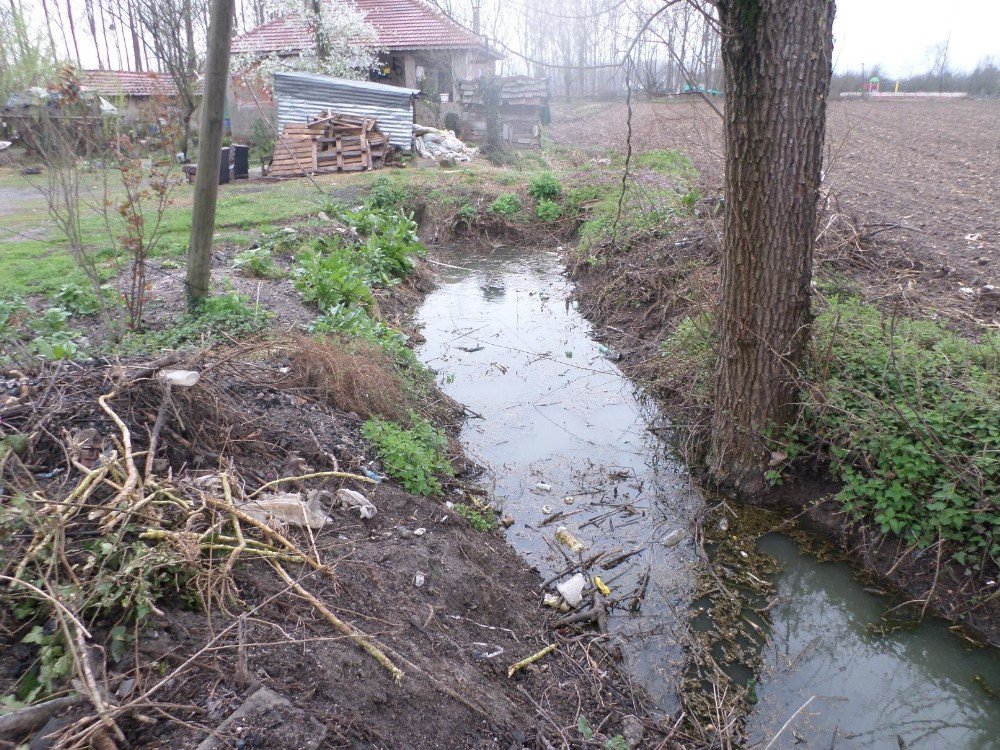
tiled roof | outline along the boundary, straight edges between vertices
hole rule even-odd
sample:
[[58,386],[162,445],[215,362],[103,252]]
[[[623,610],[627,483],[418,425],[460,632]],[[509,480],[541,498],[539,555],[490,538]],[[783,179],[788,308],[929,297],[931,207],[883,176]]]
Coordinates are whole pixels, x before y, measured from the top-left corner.
[[[484,39],[454,21],[442,12],[422,0],[351,0],[364,15],[378,36],[378,47],[390,50],[437,49],[484,49],[486,45]],[[313,36],[300,16],[292,15],[274,19],[235,38],[232,43],[232,54],[251,53],[294,52],[311,48],[314,43]]]
[[106,70],[83,70],[81,74],[81,83],[83,90],[92,91],[105,96],[175,96],[177,92],[176,87],[170,75],[165,73]]

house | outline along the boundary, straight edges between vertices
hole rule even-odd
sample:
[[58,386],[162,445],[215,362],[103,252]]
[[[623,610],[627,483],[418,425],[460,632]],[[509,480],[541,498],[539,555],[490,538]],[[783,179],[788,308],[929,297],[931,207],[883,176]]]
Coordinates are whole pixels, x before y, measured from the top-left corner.
[[112,70],[84,70],[78,73],[82,92],[90,92],[105,98],[117,107],[125,123],[133,125],[154,125],[167,116],[170,106],[174,104],[178,95],[177,89],[171,76],[165,73]]
[[[458,81],[493,74],[498,54],[489,48],[484,38],[456,22],[424,0],[353,0],[353,4],[364,14],[376,33],[381,54],[377,70],[371,77],[373,81],[420,90],[436,99],[456,100]],[[288,15],[273,19],[235,38],[232,43],[232,55],[246,54],[292,56],[314,46],[314,36],[299,15]],[[270,92],[249,85],[244,81],[234,81],[231,109],[233,135],[249,134],[252,122],[259,117],[274,122],[274,105]]]

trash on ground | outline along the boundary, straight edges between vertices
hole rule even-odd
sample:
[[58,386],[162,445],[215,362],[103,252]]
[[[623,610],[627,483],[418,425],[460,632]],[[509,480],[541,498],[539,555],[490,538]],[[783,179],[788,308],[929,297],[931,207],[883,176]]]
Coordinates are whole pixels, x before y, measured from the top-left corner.
[[425,575],[421,572],[417,572],[414,576],[414,583],[415,587],[420,588],[424,586],[425,580]]
[[565,526],[560,526],[555,533],[555,539],[574,552],[582,552],[585,548],[584,543],[573,535]]
[[357,509],[361,518],[366,519],[373,518],[377,512],[376,506],[362,494],[356,491],[344,488],[337,491],[336,496],[336,500],[338,505],[346,510]]
[[664,537],[662,544],[667,547],[671,547],[677,544],[686,536],[686,532],[682,529],[678,528],[673,530]]
[[171,386],[186,387],[191,387],[198,383],[200,376],[199,372],[192,370],[181,370],[163,369],[158,374],[158,378]]
[[505,528],[509,528],[514,525],[515,521],[514,517],[508,514],[503,516],[500,520],[501,525]]
[[593,581],[595,586],[600,592],[604,597],[610,596],[611,592],[610,588],[609,588],[599,576],[594,576]]
[[581,573],[577,573],[569,579],[558,584],[556,587],[563,598],[571,607],[575,607],[579,605],[583,598],[583,590],[587,583],[586,577]]
[[427,532],[426,528],[421,527],[414,530],[413,533],[414,536],[423,536]]
[[451,159],[457,162],[469,162],[477,153],[476,147],[470,147],[457,138],[454,132],[421,125],[414,125],[414,141],[417,152],[422,158],[441,159]]
[[547,483],[540,482],[535,485],[535,489],[536,489],[542,492],[550,492],[552,489],[552,485]]
[[318,497],[314,495],[308,501],[304,501],[301,492],[282,492],[264,495],[248,502],[239,508],[246,514],[259,521],[269,524],[278,523],[308,528],[315,530],[321,529],[330,518],[324,511]]
[[512,677],[519,670],[539,660],[548,654],[556,650],[558,644],[552,644],[545,647],[534,654],[510,666],[508,670],[508,678]]

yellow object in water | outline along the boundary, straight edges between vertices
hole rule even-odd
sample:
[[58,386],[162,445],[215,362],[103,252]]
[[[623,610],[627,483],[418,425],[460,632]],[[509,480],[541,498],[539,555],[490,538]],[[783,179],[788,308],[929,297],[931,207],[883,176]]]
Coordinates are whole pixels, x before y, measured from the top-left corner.
[[585,547],[583,542],[570,533],[568,529],[564,526],[560,526],[557,530],[555,535],[555,539],[574,552],[582,552]]
[[612,593],[610,589],[603,581],[599,576],[595,576],[593,579],[594,584],[603,596],[608,596]]

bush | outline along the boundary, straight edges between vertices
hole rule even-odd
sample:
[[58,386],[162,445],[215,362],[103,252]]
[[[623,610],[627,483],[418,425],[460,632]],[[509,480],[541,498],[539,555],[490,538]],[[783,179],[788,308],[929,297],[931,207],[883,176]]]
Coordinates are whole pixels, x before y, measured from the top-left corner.
[[274,262],[272,250],[266,246],[259,246],[240,252],[235,256],[233,265],[237,269],[242,271],[248,275],[257,278],[272,279],[281,277],[283,273]]
[[62,308],[74,315],[91,315],[100,311],[101,304],[92,288],[75,283],[63,284],[60,289],[55,295],[56,300]]
[[995,337],[977,345],[931,322],[889,319],[875,308],[857,301],[836,301],[816,319],[814,333],[815,360],[811,374],[815,387],[791,446],[790,456],[813,435],[829,452],[832,473],[844,484],[838,496],[845,509],[858,517],[868,515],[882,528],[924,547],[941,539],[949,540],[955,560],[979,567],[990,560],[1000,564],[1000,353],[1000,342]]
[[522,204],[518,196],[512,193],[504,193],[497,197],[490,205],[488,210],[492,213],[500,215],[510,219],[522,210]]
[[464,503],[456,503],[454,509],[457,513],[467,520],[474,530],[485,533],[494,530],[497,526],[497,522],[493,514],[489,510],[483,511]]
[[443,454],[448,442],[442,431],[436,429],[425,419],[414,413],[410,413],[411,426],[408,430],[395,423],[375,418],[367,420],[363,426],[362,433],[375,447],[380,461],[388,475],[399,481],[405,490],[414,494],[425,495],[440,495],[443,488],[437,476],[443,475],[448,476],[454,472]]
[[531,177],[528,190],[529,194],[537,200],[541,200],[545,199],[552,200],[560,195],[562,191],[562,185],[552,172],[542,172]]
[[407,200],[407,193],[404,187],[396,185],[386,176],[379,176],[373,180],[370,195],[367,202],[370,207],[380,209],[391,209],[400,207]]
[[552,222],[558,220],[562,215],[563,209],[561,205],[550,200],[546,199],[541,199],[536,206],[536,216],[541,220],[547,222]]

